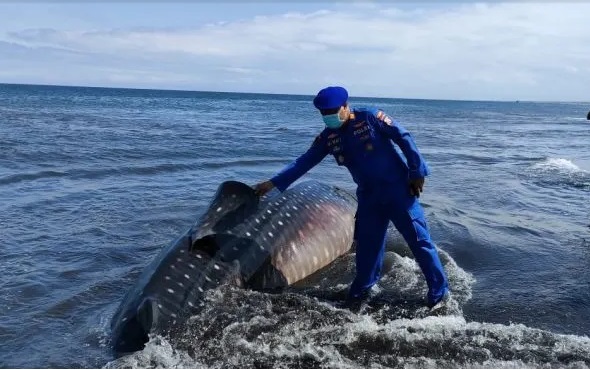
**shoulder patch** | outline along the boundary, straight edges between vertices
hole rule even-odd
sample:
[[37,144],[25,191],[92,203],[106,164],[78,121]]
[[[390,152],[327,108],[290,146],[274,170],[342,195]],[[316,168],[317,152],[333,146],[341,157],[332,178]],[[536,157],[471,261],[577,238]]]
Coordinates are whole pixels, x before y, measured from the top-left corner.
[[390,126],[391,126],[393,122],[391,118],[386,114],[383,111],[379,110],[376,115],[377,119],[381,121]]

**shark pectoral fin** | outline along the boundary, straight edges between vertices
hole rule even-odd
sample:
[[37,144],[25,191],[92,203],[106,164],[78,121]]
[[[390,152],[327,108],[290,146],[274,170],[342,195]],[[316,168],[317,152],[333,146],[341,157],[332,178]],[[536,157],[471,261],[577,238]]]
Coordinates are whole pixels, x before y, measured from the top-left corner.
[[209,205],[206,211],[201,217],[195,226],[195,231],[194,235],[195,239],[199,238],[208,233],[223,233],[237,225],[248,215],[254,212],[257,208],[259,202],[259,198],[255,193],[254,189],[247,185],[236,181],[226,181],[220,185],[212,201]]

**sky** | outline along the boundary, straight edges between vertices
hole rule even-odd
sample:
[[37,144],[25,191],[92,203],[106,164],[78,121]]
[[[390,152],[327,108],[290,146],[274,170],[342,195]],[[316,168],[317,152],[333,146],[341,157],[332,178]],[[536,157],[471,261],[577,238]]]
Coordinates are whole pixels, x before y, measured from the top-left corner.
[[332,2],[297,1],[291,2],[234,0],[166,2],[148,1],[58,2],[4,1],[0,2],[0,82],[66,85],[299,94],[312,95],[327,85],[340,85],[347,88],[351,96],[475,100],[590,101],[590,1],[555,2],[543,1],[469,2],[414,2],[341,0]]

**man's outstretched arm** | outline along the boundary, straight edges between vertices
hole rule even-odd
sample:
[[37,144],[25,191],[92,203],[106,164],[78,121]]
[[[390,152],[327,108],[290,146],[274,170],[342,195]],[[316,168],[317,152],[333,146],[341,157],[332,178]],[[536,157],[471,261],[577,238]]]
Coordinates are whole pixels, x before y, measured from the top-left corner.
[[318,135],[309,149],[295,160],[284,168],[276,175],[269,180],[263,182],[256,185],[255,188],[256,193],[260,196],[264,195],[274,187],[278,189],[282,192],[286,190],[290,185],[306,173],[323,160],[328,153],[324,140],[322,135]]

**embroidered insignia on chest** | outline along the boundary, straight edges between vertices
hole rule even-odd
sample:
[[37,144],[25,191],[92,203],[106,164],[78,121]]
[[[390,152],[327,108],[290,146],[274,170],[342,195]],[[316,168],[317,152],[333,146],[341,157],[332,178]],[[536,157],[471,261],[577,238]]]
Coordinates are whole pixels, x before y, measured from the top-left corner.
[[355,136],[362,135],[368,132],[369,132],[369,127],[365,124],[364,123],[361,127],[357,128],[354,129],[353,134]]
[[339,145],[341,141],[341,139],[340,137],[336,137],[331,139],[330,139],[326,142],[328,143],[328,147],[332,147],[336,145]]
[[364,142],[365,141],[369,140],[371,138],[370,134],[368,134],[363,136],[359,139]]

